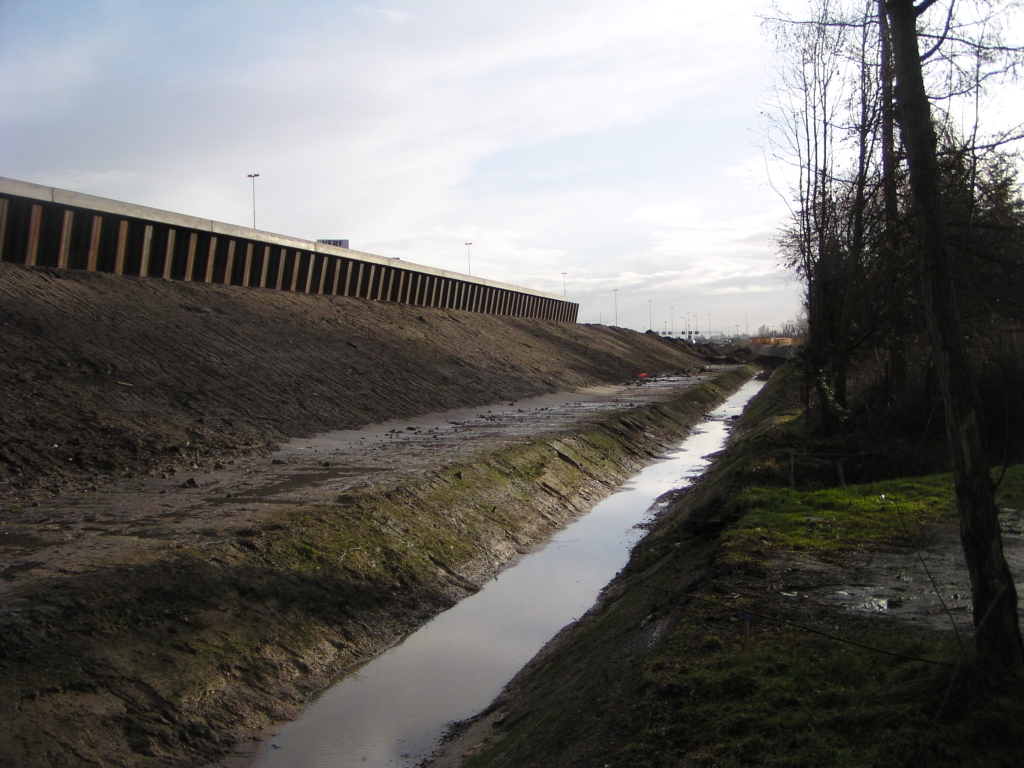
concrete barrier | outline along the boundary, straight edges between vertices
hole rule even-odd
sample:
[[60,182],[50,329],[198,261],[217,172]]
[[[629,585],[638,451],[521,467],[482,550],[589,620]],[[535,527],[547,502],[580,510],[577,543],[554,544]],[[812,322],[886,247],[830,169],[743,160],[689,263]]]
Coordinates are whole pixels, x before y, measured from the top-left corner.
[[579,306],[555,295],[372,254],[21,181],[0,177],[0,260],[32,266],[99,271],[128,276],[150,277],[326,295],[335,295],[492,314],[576,322]]

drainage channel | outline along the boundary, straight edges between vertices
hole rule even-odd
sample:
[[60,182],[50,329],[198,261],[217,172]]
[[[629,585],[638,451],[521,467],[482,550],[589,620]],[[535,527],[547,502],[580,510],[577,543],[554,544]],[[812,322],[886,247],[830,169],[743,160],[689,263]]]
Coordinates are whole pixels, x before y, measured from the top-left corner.
[[763,384],[751,380],[702,421],[676,450],[641,471],[587,514],[559,533],[542,549],[529,556],[386,652],[341,679],[307,707],[301,717],[264,743],[254,762],[256,768],[410,768],[425,758],[436,745],[448,723],[468,718],[486,707],[502,688],[559,630],[588,611],[602,589],[627,562],[632,549],[643,534],[644,524],[659,510],[658,497],[688,485],[709,466],[706,456],[723,448],[730,424]]

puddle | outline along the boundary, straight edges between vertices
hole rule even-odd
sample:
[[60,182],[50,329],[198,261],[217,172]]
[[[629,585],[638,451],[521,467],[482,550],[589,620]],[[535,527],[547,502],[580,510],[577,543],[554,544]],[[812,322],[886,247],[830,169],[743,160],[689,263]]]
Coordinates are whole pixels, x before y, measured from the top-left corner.
[[254,764],[258,768],[342,768],[350,766],[411,768],[432,751],[448,722],[468,718],[488,705],[510,679],[560,629],[583,615],[593,604],[600,591],[626,563],[661,495],[689,484],[710,464],[704,457],[722,449],[732,420],[763,384],[752,381],[735,393],[665,459],[648,466],[586,515],[556,535],[546,547],[528,557],[382,655],[349,674],[311,703],[301,716],[264,744]]
[[[930,529],[928,541],[915,550],[908,541],[906,547],[847,552],[843,565],[828,578],[830,585],[809,588],[804,594],[812,600],[856,613],[885,614],[899,620],[934,631],[949,631],[952,626],[958,628],[961,635],[969,636],[973,626],[969,576],[960,541],[958,524],[951,520]],[[1003,509],[1000,514],[1003,552],[1016,583],[1024,583],[1024,517],[1019,510]],[[1024,619],[1024,601],[1018,604],[1019,613]]]

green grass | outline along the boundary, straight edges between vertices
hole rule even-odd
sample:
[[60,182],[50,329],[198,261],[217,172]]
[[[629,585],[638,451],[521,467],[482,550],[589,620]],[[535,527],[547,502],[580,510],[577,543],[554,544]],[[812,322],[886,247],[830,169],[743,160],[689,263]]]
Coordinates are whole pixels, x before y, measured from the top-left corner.
[[[908,535],[913,536],[928,525],[940,519],[952,519],[956,513],[952,476],[947,474],[901,479],[809,492],[783,488],[751,487],[730,500],[726,510],[740,518],[738,523],[723,535],[725,562],[745,560],[762,555],[768,551],[783,549],[808,552],[825,559],[834,558],[851,549],[877,545],[908,546]],[[997,493],[997,502],[1002,506],[1014,506],[1024,498],[1024,467],[1016,466],[1009,469]]]
[[[901,548],[913,559],[908,533],[918,547],[936,523],[956,523],[952,477],[936,475],[819,490],[834,473],[809,471],[815,455],[837,452],[842,446],[808,443],[800,398],[800,370],[782,368],[741,416],[729,450],[635,549],[620,589],[538,662],[501,705],[507,714],[495,743],[475,751],[467,766],[591,765],[621,768],[784,766],[795,768],[894,766],[940,768],[1024,765],[1024,679],[987,680],[949,635],[909,626],[891,617],[861,614],[780,595],[780,569],[809,564],[807,579],[826,587],[846,551]],[[1005,476],[996,495],[1000,506],[1024,507],[1024,467],[1014,467]],[[780,618],[905,657],[886,655],[767,619]],[[805,453],[801,488],[789,489],[790,451]],[[751,616],[749,641],[741,612],[745,606],[765,616]],[[884,465],[890,473],[907,462]],[[631,589],[629,578],[648,589]]]
[[[626,753],[630,766],[822,766],[1024,766],[1024,680],[988,680],[967,660],[960,660],[958,646],[947,636],[912,629],[889,618],[854,616],[824,607],[788,618],[888,651],[943,663],[932,664],[889,656],[753,617],[749,640],[735,609],[692,602],[666,642],[645,667],[643,689],[631,713],[632,742]],[[788,550],[829,561],[854,548],[908,546],[907,531],[916,536],[938,520],[956,520],[952,476],[937,475],[816,491],[799,491],[786,488],[749,488],[731,500],[726,510],[739,519],[722,534],[721,574],[714,592],[756,589],[749,575],[767,572],[769,557]],[[996,491],[1000,507],[1018,507],[1024,498],[1024,466],[1010,467]],[[761,607],[762,611],[782,614],[786,606]]]
[[[953,672],[950,668],[902,660],[788,630],[755,632],[748,651],[735,632],[689,628],[676,634],[646,670],[645,690],[633,711],[634,740],[627,754],[634,767],[672,765],[731,767],[748,766],[837,767],[884,766],[1017,766],[1024,757],[1024,700],[1019,685],[1001,683],[986,687],[972,671],[960,670],[947,697]],[[890,635],[873,637],[875,644],[893,651],[934,658],[952,658],[955,648],[943,639],[913,639],[894,630]],[[690,621],[718,619],[705,610]],[[687,762],[675,762],[685,753]]]

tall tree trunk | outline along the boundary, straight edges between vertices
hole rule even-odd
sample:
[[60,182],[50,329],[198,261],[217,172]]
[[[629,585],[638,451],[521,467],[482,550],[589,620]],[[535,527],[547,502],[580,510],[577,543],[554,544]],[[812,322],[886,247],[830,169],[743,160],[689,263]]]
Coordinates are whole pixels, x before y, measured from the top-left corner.
[[993,671],[1024,670],[1024,653],[1017,615],[1017,597],[1011,574],[1003,554],[994,494],[982,437],[980,399],[972,375],[958,315],[956,297],[942,215],[936,138],[923,79],[917,32],[917,17],[935,0],[925,0],[916,8],[910,0],[887,0],[895,76],[897,113],[908,161],[917,232],[917,245],[927,322],[945,406],[947,437],[953,462],[961,538],[970,575],[977,647],[982,665]]
[[886,383],[886,398],[888,402],[904,390],[907,377],[907,361],[902,316],[902,302],[896,293],[903,282],[897,278],[900,272],[898,264],[899,250],[897,232],[899,212],[896,172],[897,162],[895,140],[893,105],[893,77],[889,27],[886,15],[886,0],[877,0],[880,38],[881,110],[882,187],[884,219],[880,253],[883,274],[888,274],[887,281],[890,293],[885,304],[888,308],[888,359]]

